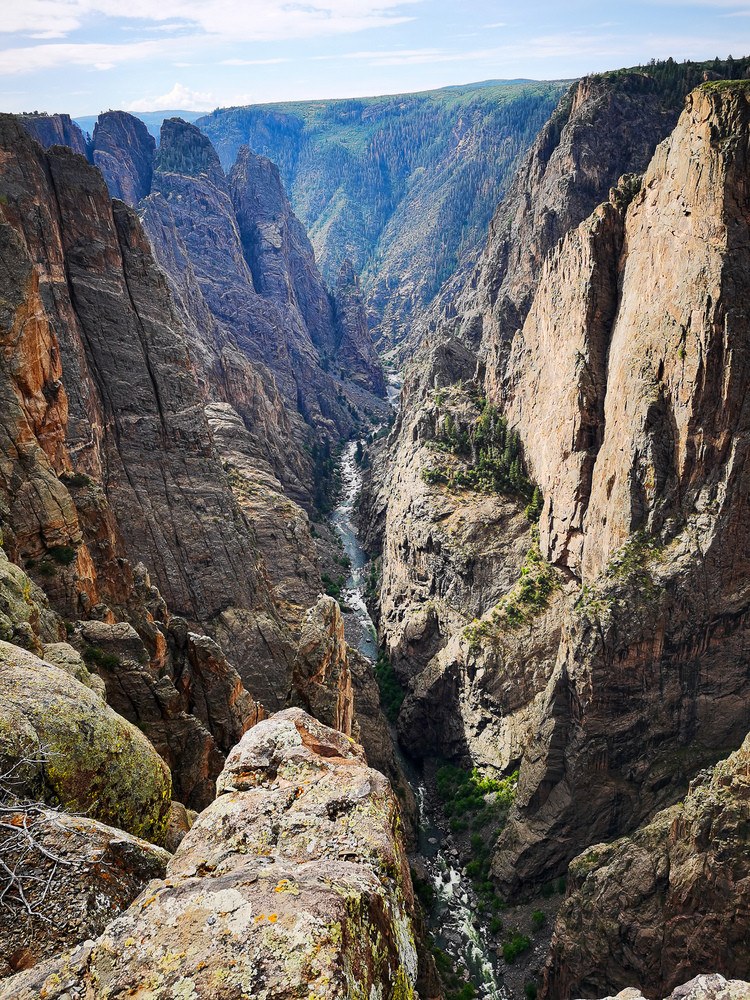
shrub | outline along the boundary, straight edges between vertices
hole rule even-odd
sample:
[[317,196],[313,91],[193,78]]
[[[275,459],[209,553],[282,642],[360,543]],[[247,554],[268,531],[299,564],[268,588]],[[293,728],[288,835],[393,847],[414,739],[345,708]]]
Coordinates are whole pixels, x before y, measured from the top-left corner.
[[405,694],[397,680],[391,664],[386,655],[381,651],[378,656],[374,669],[375,678],[380,692],[380,702],[387,717],[390,722],[396,722]]
[[544,884],[542,888],[541,893],[544,898],[549,898],[553,895],[554,891],[554,887],[553,883],[549,882]]
[[537,994],[537,988],[534,982],[529,982],[524,985],[524,993],[527,1000],[536,1000]]
[[547,919],[546,914],[541,910],[535,910],[531,917],[532,928],[536,931],[540,930],[544,925]]
[[501,919],[497,916],[492,916],[490,923],[490,929],[491,933],[499,933],[503,928],[503,923]]
[[38,572],[42,577],[49,578],[55,576],[57,571],[52,562],[44,561],[38,565]]
[[88,476],[80,472],[78,472],[71,474],[65,474],[61,477],[66,487],[78,489],[86,487],[92,484],[93,480]]
[[560,894],[564,894],[566,890],[567,885],[565,876],[560,876],[557,881],[557,892]]
[[48,551],[50,556],[59,564],[66,566],[70,565],[76,558],[76,550],[70,546],[64,545],[51,546]]
[[114,671],[119,667],[121,662],[119,657],[115,654],[110,653],[101,655],[100,665],[101,663],[102,668],[108,671]]
[[513,964],[517,956],[521,954],[530,948],[531,942],[528,936],[519,934],[516,930],[513,932],[508,932],[508,939],[503,945],[503,958],[509,964]]
[[101,663],[104,655],[102,650],[97,647],[87,646],[84,650],[82,655],[85,662],[93,664],[97,664]]

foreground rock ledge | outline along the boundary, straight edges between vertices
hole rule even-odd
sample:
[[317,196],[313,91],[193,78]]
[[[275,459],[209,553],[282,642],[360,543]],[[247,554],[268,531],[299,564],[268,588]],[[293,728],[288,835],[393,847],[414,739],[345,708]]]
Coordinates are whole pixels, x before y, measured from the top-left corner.
[[417,978],[417,953],[412,926],[412,889],[400,835],[397,804],[386,778],[366,765],[362,748],[342,734],[326,728],[299,709],[290,709],[262,722],[246,733],[231,753],[218,782],[218,798],[199,817],[169,865],[166,880],[153,880],[125,913],[111,923],[99,939],[4,981],[0,998],[60,1000],[66,995],[106,998],[138,995],[151,1000],[269,998],[311,998],[356,997],[360,1000],[411,1000]]

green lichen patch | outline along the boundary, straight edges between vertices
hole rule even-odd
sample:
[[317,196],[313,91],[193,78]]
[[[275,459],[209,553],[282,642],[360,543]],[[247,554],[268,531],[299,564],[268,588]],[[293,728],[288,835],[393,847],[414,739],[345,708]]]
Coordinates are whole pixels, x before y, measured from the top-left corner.
[[35,762],[22,765],[23,793],[94,818],[161,845],[165,841],[171,798],[171,774],[148,740],[137,729],[113,711],[94,692],[63,671],[10,644],[0,642],[0,756],[10,763],[27,758]]

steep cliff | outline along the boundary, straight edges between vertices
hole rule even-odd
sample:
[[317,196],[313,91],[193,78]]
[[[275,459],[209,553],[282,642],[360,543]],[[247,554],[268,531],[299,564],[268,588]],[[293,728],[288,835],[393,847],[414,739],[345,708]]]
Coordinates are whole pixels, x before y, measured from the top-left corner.
[[91,151],[92,162],[100,169],[108,187],[111,197],[120,199],[132,207],[150,193],[156,142],[141,120],[122,112],[110,111],[101,114],[94,127]]
[[[181,323],[171,304],[167,286],[134,213],[120,202],[111,202],[100,171],[61,146],[45,152],[8,116],[2,119],[2,269],[5,291],[2,311],[4,423],[2,458],[3,544],[8,556],[25,566],[64,618],[86,620],[74,637],[82,653],[117,664],[118,671],[102,669],[109,695],[128,718],[144,726],[174,769],[178,794],[193,805],[206,805],[228,749],[258,714],[233,667],[216,651],[209,669],[197,649],[206,628],[228,640],[234,662],[250,684],[253,676],[286,675],[296,646],[279,616],[251,531],[215,449]],[[33,595],[15,604],[9,574],[6,636],[41,651],[38,643],[61,639],[60,626]],[[217,697],[234,706],[231,730],[206,703]],[[190,640],[171,622],[167,607],[199,626]],[[141,560],[149,566],[159,586],[152,586]]]
[[64,145],[70,147],[75,152],[85,156],[87,152],[85,138],[79,126],[73,122],[68,114],[24,114],[18,116],[25,130],[46,148],[52,145]]
[[[372,486],[363,504],[371,550],[382,546],[381,631],[397,674],[408,687],[399,725],[400,737],[417,756],[440,752],[495,769],[521,767],[518,795],[494,856],[493,879],[504,896],[531,891],[561,873],[585,844],[622,835],[679,798],[695,772],[739,745],[747,730],[747,516],[744,481],[748,435],[746,408],[747,184],[748,106],[744,83],[707,84],[693,94],[669,138],[653,147],[677,119],[657,80],[615,73],[577,85],[540,136],[495,218],[481,263],[443,318],[437,316],[405,377],[401,414],[384,450],[373,458]],[[523,509],[540,517],[537,551]],[[493,454],[500,431],[505,451]],[[505,504],[503,520],[490,511]]]
[[[530,434],[527,455],[532,470],[544,466],[547,445],[559,471],[545,501],[542,523],[557,518],[547,537],[559,539],[566,523],[583,524],[580,568],[585,584],[566,621],[556,664],[522,769],[515,814],[499,845],[494,874],[508,890],[557,870],[585,843],[621,834],[679,795],[679,787],[702,763],[739,744],[750,722],[743,693],[747,685],[747,496],[744,484],[749,430],[743,389],[748,377],[744,304],[748,297],[747,150],[750,121],[747,91],[743,84],[707,85],[692,94],[673,134],[658,149],[626,214],[616,312],[609,336],[606,392],[592,473],[577,457],[570,435],[550,435],[541,451]],[[565,323],[541,323],[531,314],[521,336],[527,341],[543,330],[563,376],[582,344]],[[585,423],[589,396],[581,391],[569,427]],[[549,264],[567,276],[565,244]],[[600,316],[592,312],[591,345],[601,336]],[[558,547],[564,564],[575,547],[563,544]],[[578,285],[587,296],[597,283]],[[580,468],[581,488],[570,470]],[[540,292],[542,302],[555,284]]]
[[746,898],[750,869],[746,832],[750,816],[750,737],[737,752],[691,782],[689,794],[680,803],[658,814],[650,823],[629,837],[592,847],[570,863],[567,897],[558,915],[545,977],[544,995],[551,998],[601,994],[636,984],[648,996],[661,996],[700,970],[714,969],[731,979],[750,976],[749,915]]
[[[354,429],[353,407],[384,413],[383,403],[340,378],[339,342],[330,299],[317,269],[309,241],[291,210],[274,165],[244,149],[227,179],[209,141],[194,127],[176,119],[164,122],[150,196],[142,205],[141,214],[158,258],[165,269],[189,333],[192,354],[211,395],[232,404],[253,434],[265,415],[277,411],[269,440],[259,452],[294,499],[310,503],[314,489],[312,464],[304,449],[312,432],[335,442]],[[371,379],[383,371],[373,352],[368,357]],[[332,361],[339,367],[328,373]]]

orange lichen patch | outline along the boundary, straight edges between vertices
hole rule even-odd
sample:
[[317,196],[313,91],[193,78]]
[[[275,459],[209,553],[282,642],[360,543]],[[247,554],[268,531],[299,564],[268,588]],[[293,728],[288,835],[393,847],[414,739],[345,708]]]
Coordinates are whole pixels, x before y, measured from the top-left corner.
[[270,914],[268,917],[269,922],[274,923],[276,922],[278,918],[277,914],[273,913],[275,914]]

